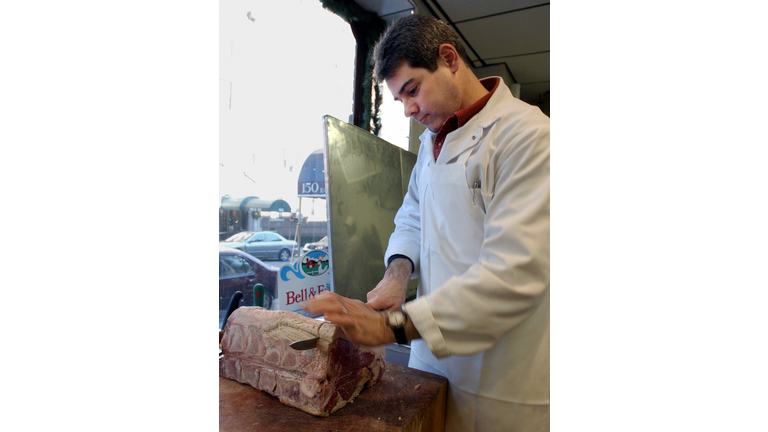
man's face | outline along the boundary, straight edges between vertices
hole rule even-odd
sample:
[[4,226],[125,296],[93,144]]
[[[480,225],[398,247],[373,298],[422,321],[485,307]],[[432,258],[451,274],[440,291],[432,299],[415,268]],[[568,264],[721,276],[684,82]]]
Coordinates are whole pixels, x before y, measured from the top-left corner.
[[460,98],[455,76],[444,62],[440,62],[437,70],[432,73],[423,68],[411,68],[404,60],[396,69],[395,73],[392,77],[385,79],[386,84],[396,100],[403,103],[405,117],[412,117],[427,127],[433,132],[438,132],[445,120],[461,108]]

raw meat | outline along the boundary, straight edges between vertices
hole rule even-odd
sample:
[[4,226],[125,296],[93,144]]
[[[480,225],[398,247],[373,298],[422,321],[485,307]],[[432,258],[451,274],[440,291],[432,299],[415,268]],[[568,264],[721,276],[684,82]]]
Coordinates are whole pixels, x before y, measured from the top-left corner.
[[[280,402],[318,416],[326,416],[352,401],[366,387],[370,387],[379,381],[384,372],[385,347],[363,347],[345,339],[341,329],[330,323],[310,318],[288,311],[272,311],[257,307],[240,307],[233,312],[226,324],[221,345],[223,355],[220,359],[220,376],[249,385],[278,397]],[[298,351],[289,347],[289,343],[320,336],[315,349]]]

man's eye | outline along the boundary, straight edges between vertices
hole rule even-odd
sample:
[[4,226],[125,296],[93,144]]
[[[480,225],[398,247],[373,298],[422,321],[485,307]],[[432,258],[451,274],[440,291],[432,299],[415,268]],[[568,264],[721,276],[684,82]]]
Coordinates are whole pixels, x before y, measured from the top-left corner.
[[416,93],[417,87],[412,88],[409,92],[409,95],[414,96]]

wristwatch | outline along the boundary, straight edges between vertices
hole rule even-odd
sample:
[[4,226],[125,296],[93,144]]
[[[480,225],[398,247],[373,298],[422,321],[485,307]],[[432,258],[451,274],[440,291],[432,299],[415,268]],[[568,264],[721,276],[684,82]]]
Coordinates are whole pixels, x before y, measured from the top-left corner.
[[387,324],[392,330],[395,336],[396,340],[398,344],[407,344],[408,342],[405,332],[405,325],[407,321],[407,315],[401,310],[395,310],[387,313]]

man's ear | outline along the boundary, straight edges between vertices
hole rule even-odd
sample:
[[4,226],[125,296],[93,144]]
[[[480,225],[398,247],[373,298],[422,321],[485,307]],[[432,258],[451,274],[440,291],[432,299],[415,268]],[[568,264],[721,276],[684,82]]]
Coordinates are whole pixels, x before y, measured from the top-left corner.
[[452,45],[448,44],[441,44],[439,48],[440,61],[445,62],[445,63],[454,74],[458,70],[459,64],[462,61],[456,49]]

